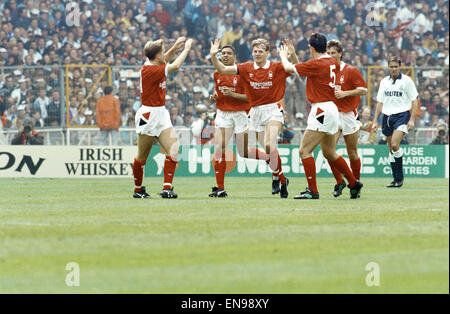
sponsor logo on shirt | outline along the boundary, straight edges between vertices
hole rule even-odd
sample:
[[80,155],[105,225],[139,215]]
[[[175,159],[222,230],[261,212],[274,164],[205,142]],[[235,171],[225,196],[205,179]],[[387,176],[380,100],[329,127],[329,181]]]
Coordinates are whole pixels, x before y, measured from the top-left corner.
[[385,96],[390,97],[401,97],[403,96],[403,92],[399,91],[385,91]]
[[[223,90],[225,86],[220,86],[218,87],[219,91],[223,93]],[[232,92],[236,92],[236,88],[234,87],[228,87]]]
[[250,86],[254,89],[267,89],[271,87],[272,85],[272,81],[268,81],[270,82],[250,82]]

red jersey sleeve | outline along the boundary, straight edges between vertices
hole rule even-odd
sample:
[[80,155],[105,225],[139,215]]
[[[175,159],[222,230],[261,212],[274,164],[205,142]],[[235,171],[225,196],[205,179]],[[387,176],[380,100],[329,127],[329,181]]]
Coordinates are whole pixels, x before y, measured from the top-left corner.
[[297,72],[300,76],[313,77],[317,76],[320,72],[321,68],[320,69],[320,64],[317,59],[313,59],[315,60],[311,60],[294,65]]
[[236,65],[238,74],[241,77],[245,77],[245,74],[248,73],[248,69],[251,64],[250,62],[244,62],[246,63],[241,63]]
[[354,85],[354,89],[355,88],[361,87],[367,89],[367,85],[360,72],[357,68],[353,67],[352,68],[351,75],[351,79]]

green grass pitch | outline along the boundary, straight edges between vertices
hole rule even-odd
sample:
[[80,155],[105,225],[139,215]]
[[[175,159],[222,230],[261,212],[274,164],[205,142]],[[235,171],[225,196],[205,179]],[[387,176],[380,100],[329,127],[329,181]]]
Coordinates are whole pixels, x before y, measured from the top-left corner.
[[[331,178],[318,179],[321,200],[298,201],[291,198],[307,185],[304,177],[290,179],[290,199],[284,200],[272,195],[270,178],[226,178],[228,199],[211,199],[207,197],[215,178],[177,178],[174,183],[179,199],[167,200],[158,198],[163,178],[145,178],[144,182],[153,199],[131,199],[133,179],[1,179],[0,228],[0,293],[263,293],[449,293],[449,179],[406,179],[402,189],[386,189],[389,179],[362,179],[365,185],[360,199],[350,201],[348,188],[338,200],[331,196],[334,183]],[[80,268],[80,286],[72,287],[66,285],[68,262],[77,262]],[[365,266],[372,261],[379,265],[379,286],[367,286],[366,278],[370,273]]]

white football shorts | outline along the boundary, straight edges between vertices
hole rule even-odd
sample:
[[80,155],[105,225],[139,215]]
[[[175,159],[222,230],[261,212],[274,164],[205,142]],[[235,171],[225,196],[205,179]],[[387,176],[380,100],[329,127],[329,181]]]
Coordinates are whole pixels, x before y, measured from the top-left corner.
[[278,121],[284,124],[284,116],[283,109],[279,103],[274,103],[272,104],[262,105],[251,108],[249,114],[250,130],[257,132],[261,132],[265,131],[265,127],[269,121]]
[[332,101],[326,102],[316,103],[312,105],[310,113],[308,117],[306,130],[310,130],[322,132],[330,134],[335,134],[339,129],[340,121],[339,116],[339,112],[336,105]]
[[359,131],[361,124],[359,120],[357,120],[358,115],[352,111],[348,112],[339,112],[340,122],[339,129],[341,129],[344,136],[348,135],[353,134]]
[[232,128],[236,134],[242,133],[248,130],[249,126],[249,120],[246,111],[223,111],[217,108],[217,112],[215,120],[215,127],[220,128]]
[[141,106],[136,113],[135,117],[136,133],[141,134],[158,137],[161,133],[163,131],[168,128],[173,127],[171,121],[169,112],[164,106],[156,107],[145,106]]

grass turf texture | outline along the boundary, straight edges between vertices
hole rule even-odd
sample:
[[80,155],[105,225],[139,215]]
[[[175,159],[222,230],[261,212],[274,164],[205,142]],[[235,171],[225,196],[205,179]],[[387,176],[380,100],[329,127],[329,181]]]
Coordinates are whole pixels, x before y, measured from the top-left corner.
[[[207,197],[215,178],[180,178],[175,178],[175,191],[180,194],[178,200],[159,199],[162,178],[145,178],[144,183],[154,199],[132,199],[132,179],[0,179],[2,200],[0,206],[0,293],[48,293],[108,292],[181,293],[449,293],[449,182],[445,179],[407,179],[401,189],[386,189],[389,179],[365,179],[361,199],[350,200],[348,188],[337,200],[332,195],[334,183],[331,179],[318,179],[321,200],[293,201],[292,197],[306,185],[305,178],[291,178],[289,199],[283,200],[271,194],[270,178],[226,178],[226,187],[230,196],[225,199],[212,199]],[[66,287],[66,264],[73,261],[80,265],[80,287]],[[380,265],[380,287],[368,287],[365,282],[368,272],[364,266],[373,261]]]

